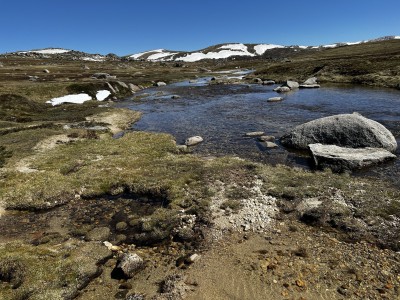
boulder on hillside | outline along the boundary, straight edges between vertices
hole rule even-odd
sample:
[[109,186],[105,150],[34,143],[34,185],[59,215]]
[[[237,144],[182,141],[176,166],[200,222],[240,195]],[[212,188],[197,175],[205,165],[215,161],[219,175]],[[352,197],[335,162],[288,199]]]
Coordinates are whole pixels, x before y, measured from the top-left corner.
[[322,144],[333,145],[352,148],[361,148],[368,147],[385,149],[391,152],[395,152],[397,148],[397,143],[392,133],[381,124],[375,121],[368,119],[357,113],[351,114],[343,114],[326,117],[311,121],[295,127],[291,132],[282,136],[280,140],[282,144],[287,147],[299,149],[307,149],[309,144],[322,143]]
[[310,144],[309,146],[316,168],[321,169],[329,168],[335,172],[341,172],[366,167],[392,159],[396,158],[396,155],[384,149],[378,148],[372,148],[368,147],[364,148],[347,148],[334,145],[323,145],[318,143],[316,144]]

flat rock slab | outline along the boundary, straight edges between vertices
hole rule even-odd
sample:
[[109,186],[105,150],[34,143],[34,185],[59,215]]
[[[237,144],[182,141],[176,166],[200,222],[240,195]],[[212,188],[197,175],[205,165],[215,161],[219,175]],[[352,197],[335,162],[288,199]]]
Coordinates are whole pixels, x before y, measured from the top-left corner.
[[342,172],[348,170],[358,169],[380,163],[391,159],[395,159],[397,156],[382,148],[373,148],[369,147],[365,148],[347,148],[334,145],[325,145],[317,143],[318,144],[310,144],[309,148],[312,154],[314,161],[316,167],[320,169],[330,168],[335,172]]
[[262,131],[258,131],[254,132],[249,132],[245,134],[245,136],[250,137],[254,137],[263,136],[264,134],[264,132]]
[[318,84],[302,84],[298,87],[300,88],[304,88],[302,89],[309,88],[320,88],[320,85]]
[[279,102],[283,100],[283,97],[272,97],[268,99],[267,102]]

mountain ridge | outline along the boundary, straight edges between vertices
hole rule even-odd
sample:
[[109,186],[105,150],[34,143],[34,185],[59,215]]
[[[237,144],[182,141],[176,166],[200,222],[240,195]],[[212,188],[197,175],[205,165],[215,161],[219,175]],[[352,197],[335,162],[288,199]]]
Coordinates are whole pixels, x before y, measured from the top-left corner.
[[275,44],[259,43],[222,43],[214,45],[198,50],[193,51],[158,49],[149,50],[123,56],[119,56],[112,53],[105,55],[88,53],[76,50],[53,47],[23,51],[19,51],[1,54],[1,56],[15,56],[45,58],[55,58],[99,62],[109,60],[134,60],[156,62],[170,61],[183,62],[195,62],[206,59],[228,59],[243,58],[262,57],[267,55],[271,50],[278,49],[284,49],[294,53],[299,51],[308,50],[315,51],[346,46],[351,46],[366,43],[378,42],[396,39],[400,39],[400,36],[385,36],[373,39],[354,42],[340,42],[332,44],[313,46],[292,45],[288,46]]

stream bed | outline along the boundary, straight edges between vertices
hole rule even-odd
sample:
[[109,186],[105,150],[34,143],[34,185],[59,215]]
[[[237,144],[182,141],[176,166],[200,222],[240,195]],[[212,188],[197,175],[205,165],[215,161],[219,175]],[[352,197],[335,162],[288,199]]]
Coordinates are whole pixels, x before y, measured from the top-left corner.
[[[273,91],[276,86],[266,86],[253,84],[225,85],[208,85],[210,78],[202,78],[194,82],[181,82],[161,87],[148,88],[117,104],[121,107],[143,112],[142,119],[133,125],[133,130],[171,133],[179,144],[183,144],[188,137],[198,135],[204,137],[204,142],[194,148],[193,153],[205,156],[233,155],[259,162],[271,164],[281,164],[306,168],[310,168],[311,158],[305,153],[291,151],[279,145],[279,137],[297,125],[319,118],[337,114],[357,112],[384,125],[394,134],[398,143],[400,142],[400,91],[396,90],[349,85],[324,85],[318,89],[302,89],[279,95],[283,97],[284,101],[271,103],[266,100],[279,94]],[[356,172],[355,175],[372,176],[389,180],[396,184],[400,173],[399,159]],[[276,136],[279,148],[267,149],[255,138],[246,137],[245,132],[264,131],[266,135]],[[178,99],[173,99],[172,95],[179,95]],[[400,154],[399,148],[396,155]]]

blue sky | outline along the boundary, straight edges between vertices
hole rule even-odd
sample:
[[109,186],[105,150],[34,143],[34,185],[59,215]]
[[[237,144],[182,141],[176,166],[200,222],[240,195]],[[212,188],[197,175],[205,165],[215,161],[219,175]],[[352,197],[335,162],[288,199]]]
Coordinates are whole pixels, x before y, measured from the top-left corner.
[[400,35],[400,0],[375,0],[295,1],[289,0],[283,1],[251,0],[231,1],[205,0],[187,1],[167,0],[138,1],[118,0],[109,1],[101,0],[29,0],[9,1],[3,0],[1,4],[0,33],[0,53],[49,47],[58,47],[102,54],[113,53],[124,55],[152,49],[163,48],[173,50],[198,50],[211,45],[228,42],[257,43],[269,43],[287,45],[317,45],[338,42],[349,42],[374,38],[389,35]]

